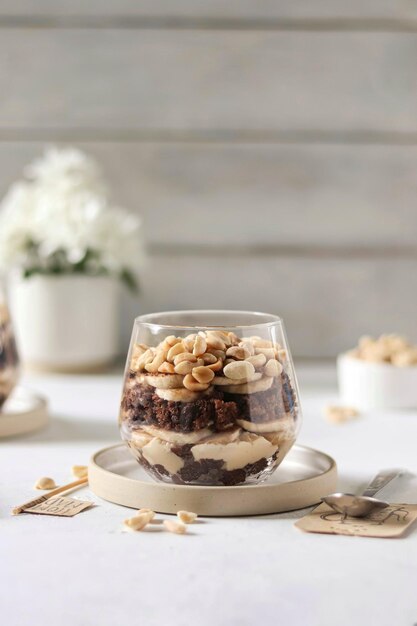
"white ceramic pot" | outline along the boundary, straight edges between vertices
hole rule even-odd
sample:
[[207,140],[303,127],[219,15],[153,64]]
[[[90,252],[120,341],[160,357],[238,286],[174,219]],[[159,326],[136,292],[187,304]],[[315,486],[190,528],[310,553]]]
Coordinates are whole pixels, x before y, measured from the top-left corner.
[[408,409],[417,408],[417,366],[403,367],[398,367],[388,363],[373,363],[354,358],[346,354],[342,354],[338,358],[337,364],[339,389],[341,400],[344,404],[351,405],[361,410],[384,409]]
[[16,275],[11,278],[9,285],[9,298],[20,354],[23,362],[32,367],[54,371],[82,371],[98,368],[107,364],[118,354],[118,281],[107,277],[92,277],[80,275],[46,276],[36,275],[27,279]]

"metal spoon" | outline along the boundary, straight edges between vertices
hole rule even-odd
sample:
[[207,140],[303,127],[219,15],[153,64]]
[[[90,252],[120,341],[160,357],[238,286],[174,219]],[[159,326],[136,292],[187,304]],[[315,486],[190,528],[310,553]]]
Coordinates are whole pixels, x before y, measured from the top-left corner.
[[372,497],[395,478],[402,474],[401,470],[394,470],[386,470],[380,471],[366,488],[362,494],[358,495],[339,493],[335,493],[322,498],[322,501],[329,505],[334,510],[346,516],[357,517],[364,517],[368,515],[373,511],[385,508],[390,505],[386,502]]

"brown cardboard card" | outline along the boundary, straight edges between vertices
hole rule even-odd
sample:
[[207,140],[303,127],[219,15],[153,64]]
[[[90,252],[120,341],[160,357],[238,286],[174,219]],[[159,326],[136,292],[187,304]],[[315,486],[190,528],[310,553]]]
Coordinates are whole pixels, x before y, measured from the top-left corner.
[[28,513],[42,514],[71,517],[76,515],[85,509],[93,506],[93,503],[88,501],[84,501],[68,497],[60,496],[52,497],[31,507],[25,508],[24,511]]
[[370,537],[389,538],[401,537],[417,518],[417,504],[391,504],[386,508],[375,512],[364,518],[347,517],[336,512],[324,503],[317,507],[311,512],[295,523],[296,527],[306,532]]

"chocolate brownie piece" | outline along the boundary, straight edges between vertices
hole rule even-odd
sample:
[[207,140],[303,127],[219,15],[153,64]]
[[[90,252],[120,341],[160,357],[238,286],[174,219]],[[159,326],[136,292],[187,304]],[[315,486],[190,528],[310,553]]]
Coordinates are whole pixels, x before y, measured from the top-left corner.
[[215,391],[212,396],[203,397],[193,402],[182,403],[163,400],[155,393],[155,389],[147,384],[138,383],[126,387],[125,393],[122,400],[122,409],[132,425],[144,422],[158,427],[179,432],[190,432],[211,426],[217,431],[223,431],[233,426],[238,415],[236,403],[232,401],[225,401],[221,392]]
[[270,388],[266,391],[253,394],[225,394],[229,399],[236,403],[240,419],[255,422],[266,422],[275,420],[283,416],[286,413],[283,398],[281,379],[276,379]]
[[256,423],[272,421],[284,416],[288,412],[295,413],[295,395],[287,375],[283,373],[281,377],[275,379],[270,389],[254,394],[232,394],[224,392],[221,388],[216,388],[211,396],[204,396],[193,402],[175,402],[162,399],[156,393],[154,387],[142,382],[130,382],[126,389],[122,402],[122,410],[134,429],[138,424],[145,423],[164,429],[187,433],[209,427],[217,432],[227,430],[235,424],[238,418]]
[[214,410],[214,414],[215,430],[220,431],[224,431],[228,429],[234,425],[237,418],[239,418],[239,413],[237,403],[233,401],[226,401],[220,398],[213,398]]
[[285,411],[288,413],[295,414],[296,412],[296,398],[294,390],[292,386],[288,375],[283,371],[281,375],[282,381],[282,394]]
[[275,453],[271,459],[266,458],[262,458],[255,462],[247,464],[245,467],[233,470],[228,470],[222,469],[223,461],[210,459],[202,459],[199,461],[195,461],[191,454],[183,456],[185,462],[184,466],[176,475],[172,476],[173,482],[178,484],[185,483],[192,483],[231,486],[244,483],[249,477],[256,480],[257,476],[264,478],[264,472],[270,465],[271,469],[278,453]]
[[287,374],[283,371],[281,376],[275,379],[271,387],[266,391],[253,394],[224,394],[236,403],[240,419],[242,419],[256,423],[272,421],[283,417],[286,413],[290,413],[295,416],[296,412],[296,401],[295,394]]

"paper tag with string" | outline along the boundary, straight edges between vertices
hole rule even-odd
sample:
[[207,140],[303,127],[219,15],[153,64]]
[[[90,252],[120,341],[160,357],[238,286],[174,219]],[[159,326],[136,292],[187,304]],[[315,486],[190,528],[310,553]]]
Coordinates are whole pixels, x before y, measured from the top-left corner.
[[365,518],[346,517],[342,514],[336,512],[327,505],[323,503],[307,515],[295,523],[296,527],[306,532],[370,537],[393,538],[403,535],[417,518],[417,504],[391,504],[386,508],[372,513]]
[[22,509],[27,513],[51,515],[60,516],[71,517],[76,515],[87,508],[94,506],[94,503],[90,501],[85,501],[63,496],[55,496],[47,499],[35,505]]

